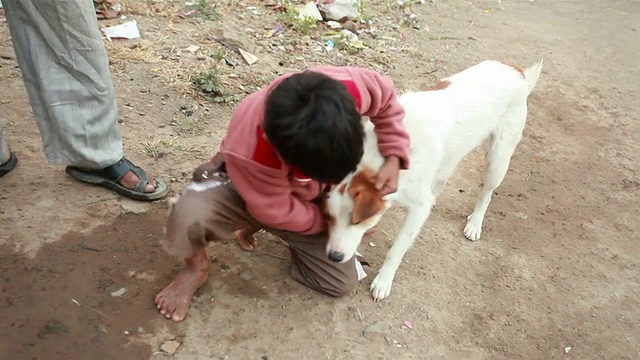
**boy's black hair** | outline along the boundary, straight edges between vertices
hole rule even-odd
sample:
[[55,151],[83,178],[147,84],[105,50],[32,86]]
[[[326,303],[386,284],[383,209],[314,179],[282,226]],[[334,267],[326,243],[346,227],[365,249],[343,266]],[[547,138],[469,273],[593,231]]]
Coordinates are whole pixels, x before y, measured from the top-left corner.
[[267,99],[264,123],[263,127],[268,140],[284,160],[290,165],[296,167],[306,175],[323,182],[338,183],[356,168],[363,154],[364,131],[360,116],[353,98],[342,83],[323,74],[310,71],[305,71],[286,78],[272,90]]

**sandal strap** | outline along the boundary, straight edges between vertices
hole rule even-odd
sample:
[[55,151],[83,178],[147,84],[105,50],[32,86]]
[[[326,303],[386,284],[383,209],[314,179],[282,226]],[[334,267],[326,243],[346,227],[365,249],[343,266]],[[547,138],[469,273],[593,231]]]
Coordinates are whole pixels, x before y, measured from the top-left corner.
[[131,161],[124,157],[117,162],[105,168],[98,170],[93,172],[113,182],[117,182],[125,175],[130,171],[134,172],[138,177],[140,179],[133,190],[137,192],[144,192],[145,187],[148,183],[148,177],[145,171],[141,168],[132,163]]

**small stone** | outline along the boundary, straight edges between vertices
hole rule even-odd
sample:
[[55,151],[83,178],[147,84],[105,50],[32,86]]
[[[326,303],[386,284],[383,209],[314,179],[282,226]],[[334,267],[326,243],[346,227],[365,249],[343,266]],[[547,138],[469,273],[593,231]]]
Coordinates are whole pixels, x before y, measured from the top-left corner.
[[369,242],[368,244],[370,247],[374,247],[377,245],[373,242]]
[[111,296],[114,297],[121,297],[126,291],[127,290],[123,287],[116,291],[112,292],[111,291]]
[[165,352],[169,355],[173,355],[181,344],[179,342],[175,341],[168,341],[161,345],[160,349]]
[[143,327],[138,327],[137,331],[141,334],[145,332]]
[[571,350],[573,348],[569,347],[565,347],[564,350],[565,354],[568,354]]
[[250,270],[246,270],[240,274],[240,277],[245,280],[250,280],[254,278],[255,276],[255,274]]
[[388,332],[390,327],[389,324],[383,321],[378,321],[366,327],[363,332],[363,336],[368,337],[375,334],[383,334]]
[[47,335],[57,335],[65,333],[68,334],[69,330],[65,324],[58,320],[52,319],[47,322],[40,330],[38,333],[38,337],[41,338],[45,337]]
[[345,22],[342,25],[343,28],[350,31],[351,32],[357,34],[358,32],[358,26],[352,21],[349,20]]
[[147,212],[149,208],[149,204],[131,201],[123,201],[121,204],[122,213],[125,214],[131,213],[137,215],[142,214]]
[[94,327],[97,332],[102,333],[107,333],[107,331],[106,327],[102,324],[98,324]]

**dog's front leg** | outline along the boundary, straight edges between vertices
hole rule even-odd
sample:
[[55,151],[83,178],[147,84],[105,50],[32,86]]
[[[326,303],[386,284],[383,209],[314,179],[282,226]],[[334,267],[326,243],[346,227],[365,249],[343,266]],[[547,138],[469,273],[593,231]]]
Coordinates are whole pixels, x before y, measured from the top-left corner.
[[376,277],[374,279],[370,287],[372,295],[375,301],[381,300],[389,296],[394,278],[396,272],[406,252],[412,245],[416,237],[429,216],[435,199],[431,196],[424,203],[413,205],[407,209],[407,213],[395,241],[387,254],[384,262]]

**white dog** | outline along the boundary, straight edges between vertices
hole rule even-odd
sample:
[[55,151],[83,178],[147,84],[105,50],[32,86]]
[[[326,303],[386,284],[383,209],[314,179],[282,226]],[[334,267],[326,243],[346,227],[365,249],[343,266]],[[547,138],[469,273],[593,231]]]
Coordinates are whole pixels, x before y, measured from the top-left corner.
[[329,218],[329,238],[327,246],[327,256],[335,262],[346,262],[354,256],[365,232],[377,224],[385,211],[395,202],[406,208],[407,212],[398,234],[370,288],[375,301],[386,298],[390,293],[395,274],[405,253],[410,247],[429,216],[435,201],[460,161],[471,151],[487,140],[489,144],[486,155],[487,165],[484,186],[478,197],[474,210],[467,218],[464,234],[467,239],[474,241],[480,239],[484,216],[494,191],[501,183],[508,169],[512,155],[520,140],[527,116],[527,98],[537,83],[543,64],[541,60],[525,69],[495,61],[484,61],[446,79],[426,91],[404,93],[399,99],[405,110],[404,124],[411,137],[410,153],[410,168],[400,172],[397,192],[380,199],[374,186],[374,177],[384,161],[378,150],[376,136],[371,122],[365,122],[366,137],[364,155],[357,170],[329,191],[324,203],[325,211]]

